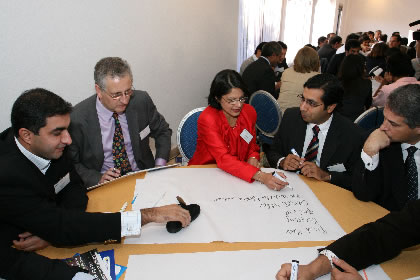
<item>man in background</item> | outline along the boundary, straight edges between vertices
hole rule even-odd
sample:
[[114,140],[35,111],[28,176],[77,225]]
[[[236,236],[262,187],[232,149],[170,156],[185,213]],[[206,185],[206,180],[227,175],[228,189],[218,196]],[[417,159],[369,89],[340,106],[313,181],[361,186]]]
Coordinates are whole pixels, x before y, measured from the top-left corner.
[[261,55],[262,49],[266,42],[261,42],[256,48],[253,55],[246,59],[242,64],[240,68],[240,75],[242,76],[244,71],[250,64],[258,59]]
[[274,70],[278,63],[284,59],[282,55],[282,47],[277,42],[273,41],[264,45],[261,55],[259,59],[248,66],[245,70],[242,76],[245,83],[246,84],[251,95],[258,90],[263,90],[269,93],[276,99],[279,97],[278,92],[275,91],[280,87],[280,83],[276,82]]

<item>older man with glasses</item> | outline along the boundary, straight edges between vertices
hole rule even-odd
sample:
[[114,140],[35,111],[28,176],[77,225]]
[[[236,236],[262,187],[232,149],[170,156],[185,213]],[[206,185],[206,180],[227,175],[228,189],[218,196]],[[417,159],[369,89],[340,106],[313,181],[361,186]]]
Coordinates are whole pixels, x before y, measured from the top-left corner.
[[346,189],[350,189],[353,166],[357,161],[361,150],[362,138],[357,127],[351,122],[334,110],[341,105],[344,90],[336,77],[330,74],[319,74],[307,80],[304,85],[303,94],[297,96],[301,101],[300,107],[290,108],[285,111],[279,130],[267,155],[268,161],[272,167],[290,171],[299,171],[302,175],[324,181],[330,182]]
[[[94,75],[96,94],[76,105],[72,114],[70,131],[73,141],[69,149],[69,153],[74,161],[76,169],[86,187],[110,181],[132,171],[136,171],[166,164],[169,156],[172,132],[164,118],[157,110],[152,100],[147,92],[133,89],[133,77],[130,67],[126,61],[117,57],[107,57],[100,60],[95,66]],[[154,158],[149,145],[149,137],[154,138],[156,147],[156,159]]]

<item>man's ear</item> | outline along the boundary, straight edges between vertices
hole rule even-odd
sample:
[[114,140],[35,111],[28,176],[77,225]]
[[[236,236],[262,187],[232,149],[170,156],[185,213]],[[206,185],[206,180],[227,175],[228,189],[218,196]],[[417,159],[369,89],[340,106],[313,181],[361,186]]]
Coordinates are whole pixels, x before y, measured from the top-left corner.
[[19,138],[26,143],[26,144],[31,145],[33,140],[34,134],[33,132],[25,128],[20,128],[18,132]]
[[333,112],[337,105],[336,103],[334,104],[330,104],[332,105],[327,106],[327,112],[330,114]]
[[100,100],[102,97],[102,92],[100,86],[97,84],[95,84],[95,89],[96,93]]

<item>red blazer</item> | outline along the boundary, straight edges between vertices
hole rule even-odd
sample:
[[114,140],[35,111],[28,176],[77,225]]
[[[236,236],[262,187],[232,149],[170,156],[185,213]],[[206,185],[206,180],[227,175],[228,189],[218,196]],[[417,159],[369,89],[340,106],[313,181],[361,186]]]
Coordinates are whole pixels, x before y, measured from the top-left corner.
[[[254,157],[259,160],[259,148],[256,142],[256,138],[255,125],[257,117],[255,109],[251,105],[245,104],[237,120],[235,127],[231,128],[222,110],[219,110],[209,106],[200,114],[198,121],[198,137],[196,150],[188,165],[199,165],[216,163],[219,168],[237,177],[249,182],[253,181],[252,177],[259,169],[247,163],[247,161],[250,157]],[[246,129],[252,136],[252,138],[249,144],[239,135]]]

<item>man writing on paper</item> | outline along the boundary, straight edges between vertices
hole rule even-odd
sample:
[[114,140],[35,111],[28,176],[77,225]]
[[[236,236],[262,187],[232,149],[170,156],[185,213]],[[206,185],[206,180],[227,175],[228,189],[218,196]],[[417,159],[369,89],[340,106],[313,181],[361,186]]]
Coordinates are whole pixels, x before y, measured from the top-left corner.
[[[330,272],[333,279],[363,280],[357,270],[363,269],[374,264],[379,264],[395,257],[404,249],[415,245],[420,244],[420,202],[418,200],[409,204],[400,212],[392,212],[375,222],[366,224],[339,239],[320,251],[320,255],[308,265],[300,265],[298,271],[298,279],[314,279]],[[283,264],[276,276],[276,280],[283,280],[290,279],[291,271],[291,264]],[[333,264],[341,268],[343,272],[333,266]]]
[[44,89],[37,88],[24,92],[14,103],[11,116],[12,127],[7,129],[0,134],[0,224],[1,228],[0,235],[1,250],[11,251],[11,255],[0,253],[0,277],[8,279],[72,279],[77,271],[61,265],[55,265],[54,261],[18,252],[10,247],[13,243],[16,249],[32,251],[44,248],[50,244],[57,246],[72,246],[95,242],[113,241],[119,242],[123,236],[140,235],[141,226],[150,222],[164,223],[168,221],[179,221],[186,227],[191,220],[189,212],[176,205],[171,205],[120,213],[84,213],[88,200],[86,190],[82,185],[80,178],[74,170],[71,161],[64,154],[66,148],[72,141],[68,131],[70,120],[71,105],[55,94]]
[[359,161],[354,170],[352,188],[355,197],[364,201],[372,201],[391,211],[402,209],[408,201],[419,199],[420,143],[420,85],[416,84],[411,84],[396,88],[389,96],[384,111],[384,121],[381,127],[372,132],[364,144]]
[[350,190],[352,170],[360,152],[362,139],[357,127],[346,118],[335,112],[336,107],[340,105],[343,97],[343,89],[337,78],[330,74],[319,74],[310,78],[304,85],[303,93],[297,97],[301,99],[300,107],[290,108],[285,111],[279,129],[267,154],[267,158],[271,167],[292,171],[300,170],[301,174],[309,177],[328,182]]
[[[126,61],[117,57],[107,57],[102,59],[96,64],[94,74],[96,94],[76,105],[71,116],[72,121],[70,131],[73,143],[69,148],[69,153],[75,164],[76,170],[82,178],[84,185],[88,187],[114,179],[129,172],[165,165],[169,157],[171,137],[172,132],[164,118],[157,110],[152,100],[146,91],[134,90],[132,73],[130,67]],[[155,138],[156,152],[156,161],[154,158],[149,145],[149,136]]]

